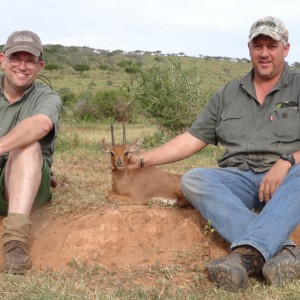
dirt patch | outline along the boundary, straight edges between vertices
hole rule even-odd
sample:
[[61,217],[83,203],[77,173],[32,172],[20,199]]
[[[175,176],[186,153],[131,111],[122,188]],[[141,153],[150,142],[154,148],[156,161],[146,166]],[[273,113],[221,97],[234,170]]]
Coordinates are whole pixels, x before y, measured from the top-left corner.
[[[205,230],[206,222],[195,209],[183,209],[155,206],[151,207],[143,206],[121,206],[60,218],[54,217],[47,213],[34,212],[31,217],[33,225],[30,243],[30,251],[33,262],[32,271],[48,270],[59,271],[66,271],[71,268],[70,263],[75,261],[79,265],[84,263],[89,265],[98,264],[108,268],[116,267],[121,268],[146,268],[155,264],[166,265],[180,262],[182,254],[191,255],[197,250],[198,267],[203,267],[205,261],[227,254],[228,244],[214,232],[212,239]],[[292,237],[298,245],[300,241],[300,228],[297,228]],[[0,234],[2,234],[3,227],[1,225]]]
[[[227,244],[218,236],[212,242],[204,231],[205,221],[196,210],[159,207],[135,206],[123,206],[95,212],[90,212],[79,215],[74,215],[62,218],[53,218],[49,214],[34,212],[31,218],[33,225],[30,242],[30,251],[33,262],[32,271],[50,269],[56,271],[61,271],[69,269],[70,262],[93,264],[97,263],[108,268],[115,266],[119,268],[126,268],[130,266],[136,268],[145,268],[154,264],[167,265],[173,263],[179,256],[180,252],[188,253],[196,249],[201,252],[203,259],[208,256],[217,257],[226,253]],[[2,234],[2,225],[0,229]]]

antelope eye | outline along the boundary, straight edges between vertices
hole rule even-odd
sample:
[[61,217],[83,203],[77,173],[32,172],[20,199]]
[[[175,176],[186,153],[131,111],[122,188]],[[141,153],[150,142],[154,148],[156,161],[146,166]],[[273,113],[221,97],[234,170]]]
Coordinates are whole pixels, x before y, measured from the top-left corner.
[[113,157],[115,156],[113,152],[110,152],[112,158]]
[[129,153],[127,150],[124,154],[124,157],[127,157]]

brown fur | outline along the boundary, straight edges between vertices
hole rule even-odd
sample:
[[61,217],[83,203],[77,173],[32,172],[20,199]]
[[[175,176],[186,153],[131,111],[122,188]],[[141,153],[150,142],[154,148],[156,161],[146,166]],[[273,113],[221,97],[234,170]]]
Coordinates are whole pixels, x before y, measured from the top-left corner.
[[182,206],[187,206],[189,202],[184,196],[181,190],[180,183],[181,175],[169,173],[155,167],[146,167],[138,169],[129,170],[127,167],[128,161],[128,157],[130,153],[138,153],[143,140],[137,140],[133,143],[129,144],[121,144],[112,146],[106,143],[102,140],[101,145],[104,152],[111,153],[111,163],[114,167],[114,171],[112,173],[112,189],[109,193],[109,200],[130,204],[146,204],[148,199],[158,198],[165,202],[169,200],[178,200],[177,205]]

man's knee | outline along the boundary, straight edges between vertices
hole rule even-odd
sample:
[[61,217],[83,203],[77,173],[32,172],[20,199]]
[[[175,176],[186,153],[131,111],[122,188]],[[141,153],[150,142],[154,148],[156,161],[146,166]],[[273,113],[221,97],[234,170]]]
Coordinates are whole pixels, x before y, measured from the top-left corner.
[[34,161],[34,163],[36,163],[40,161],[41,164],[42,162],[42,151],[39,142],[35,142],[33,143],[28,145],[24,147],[18,148],[10,151],[8,155],[7,164],[8,168],[10,166],[11,162],[16,160],[16,159],[25,161],[26,162]]
[[37,153],[41,153],[41,147],[39,143],[40,142],[33,142],[33,143],[26,146],[22,147],[12,150],[9,152],[9,156],[13,156],[17,154],[20,155],[22,153],[26,154],[27,155],[33,154],[34,156]]
[[206,169],[204,168],[196,168],[190,170],[182,176],[181,180],[181,184],[183,191],[194,189],[192,188],[196,186],[198,187],[201,183],[202,179],[206,177],[205,172],[206,174]]
[[185,173],[182,177],[182,181],[186,181],[185,182],[192,180],[196,180],[204,178],[211,177],[211,172],[213,172],[213,169],[209,168],[194,168]]

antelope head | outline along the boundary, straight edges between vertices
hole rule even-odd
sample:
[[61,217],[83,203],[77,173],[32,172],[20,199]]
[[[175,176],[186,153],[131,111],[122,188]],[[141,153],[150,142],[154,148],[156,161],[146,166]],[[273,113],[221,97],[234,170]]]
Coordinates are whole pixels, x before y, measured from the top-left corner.
[[123,122],[123,143],[121,144],[116,144],[115,142],[113,124],[111,124],[111,136],[112,144],[110,145],[106,143],[104,138],[101,142],[101,146],[103,151],[111,154],[111,162],[112,166],[114,166],[116,170],[125,170],[127,167],[130,152],[131,153],[135,153],[135,154],[139,152],[143,141],[142,139],[138,139],[134,142],[132,143],[126,144],[126,137],[125,126]]

